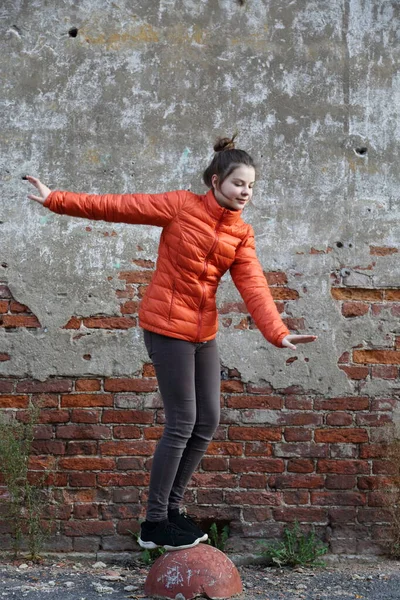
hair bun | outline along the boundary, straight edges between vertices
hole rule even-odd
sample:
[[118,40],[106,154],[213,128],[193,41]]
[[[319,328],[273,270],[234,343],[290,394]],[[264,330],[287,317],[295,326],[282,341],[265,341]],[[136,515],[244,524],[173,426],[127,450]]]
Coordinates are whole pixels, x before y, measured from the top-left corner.
[[235,148],[234,138],[235,139],[237,135],[237,133],[236,133],[231,137],[233,138],[218,138],[218,139],[214,146],[214,151],[216,152],[220,152],[226,150],[231,150]]

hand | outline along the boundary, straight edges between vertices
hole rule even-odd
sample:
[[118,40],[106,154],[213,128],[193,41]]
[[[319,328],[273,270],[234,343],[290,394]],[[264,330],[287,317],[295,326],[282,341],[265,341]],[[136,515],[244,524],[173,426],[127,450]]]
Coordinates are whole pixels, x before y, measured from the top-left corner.
[[314,342],[317,338],[317,336],[311,335],[287,335],[282,341],[281,343],[283,347],[287,347],[291,349],[296,350],[296,347],[292,342],[299,344],[305,343],[309,343]]
[[46,186],[38,179],[28,175],[22,178],[28,181],[36,187],[40,194],[40,196],[36,196],[31,194],[28,195],[28,198],[37,202],[43,205],[45,200],[52,191]]

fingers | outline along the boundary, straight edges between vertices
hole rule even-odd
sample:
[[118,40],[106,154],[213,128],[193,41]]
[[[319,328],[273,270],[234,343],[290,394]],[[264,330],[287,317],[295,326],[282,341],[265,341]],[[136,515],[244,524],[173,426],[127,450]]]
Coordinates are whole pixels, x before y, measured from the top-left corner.
[[23,180],[27,180],[28,181],[37,187],[40,183],[40,180],[36,178],[29,175],[26,175],[22,177]]
[[26,196],[30,199],[35,201],[43,205],[44,203],[44,202],[43,198],[37,196],[31,195]]

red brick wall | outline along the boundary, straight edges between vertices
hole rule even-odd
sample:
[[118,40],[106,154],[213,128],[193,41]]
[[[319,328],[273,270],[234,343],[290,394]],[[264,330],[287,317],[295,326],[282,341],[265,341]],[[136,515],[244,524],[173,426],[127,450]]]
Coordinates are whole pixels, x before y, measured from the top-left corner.
[[[189,510],[208,525],[213,521],[230,523],[231,531],[230,549],[255,551],[254,538],[267,538],[279,536],[285,525],[295,519],[307,526],[313,525],[330,544],[331,552],[360,553],[379,550],[378,543],[387,536],[389,517],[383,506],[379,491],[388,480],[393,469],[385,456],[386,427],[392,426],[395,397],[366,397],[358,387],[352,396],[330,398],[322,397],[296,386],[280,389],[242,381],[235,365],[223,366],[221,389],[222,418],[220,426],[188,490],[186,499]],[[54,533],[48,547],[53,550],[91,552],[99,550],[117,551],[137,548],[130,533],[138,531],[138,519],[144,516],[152,453],[162,432],[163,412],[152,365],[144,364],[143,369],[132,378],[75,377],[55,377],[43,382],[11,377],[0,378],[0,408],[24,419],[29,402],[41,403],[40,424],[37,428],[31,465],[32,473],[47,469],[59,508],[50,508],[55,515]],[[96,315],[86,319],[76,315],[64,326],[80,335],[89,328],[124,329],[137,326],[137,308],[154,266],[150,261],[140,261],[140,270],[122,273],[118,276],[125,285],[117,294],[121,301],[121,315]],[[338,366],[351,380],[361,381],[369,378],[394,379],[399,377],[400,339],[395,333],[384,348],[349,348],[338,360]],[[383,310],[399,315],[399,289],[346,288],[333,278],[332,294],[343,317],[357,319],[368,313],[377,320]],[[4,282],[0,288],[0,328],[41,327],[28,308],[16,303]],[[304,330],[302,319],[293,319],[285,309],[298,298],[298,292],[289,288],[284,273],[267,273],[267,277],[281,314],[292,329]],[[220,307],[222,326],[242,329],[254,326],[242,303],[227,303]],[[3,525],[0,532],[3,547],[10,543],[7,528]],[[1,362],[12,359],[7,353],[0,353]]]

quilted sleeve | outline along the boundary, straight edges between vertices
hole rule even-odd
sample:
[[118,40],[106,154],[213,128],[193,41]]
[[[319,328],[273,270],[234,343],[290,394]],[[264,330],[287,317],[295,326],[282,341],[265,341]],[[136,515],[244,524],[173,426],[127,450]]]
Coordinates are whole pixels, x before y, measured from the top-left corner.
[[185,190],[175,191],[157,194],[111,194],[99,195],[61,191],[51,191],[43,205],[55,213],[95,220],[102,220],[110,222],[120,222],[134,224],[145,224],[165,227],[179,212],[188,194]]
[[233,280],[245,303],[248,310],[262,334],[268,341],[278,347],[282,347],[281,343],[284,337],[290,333],[281,318],[275,304],[261,266],[256,255],[253,229],[249,225],[249,232],[238,248],[235,259],[230,268],[230,272]]

